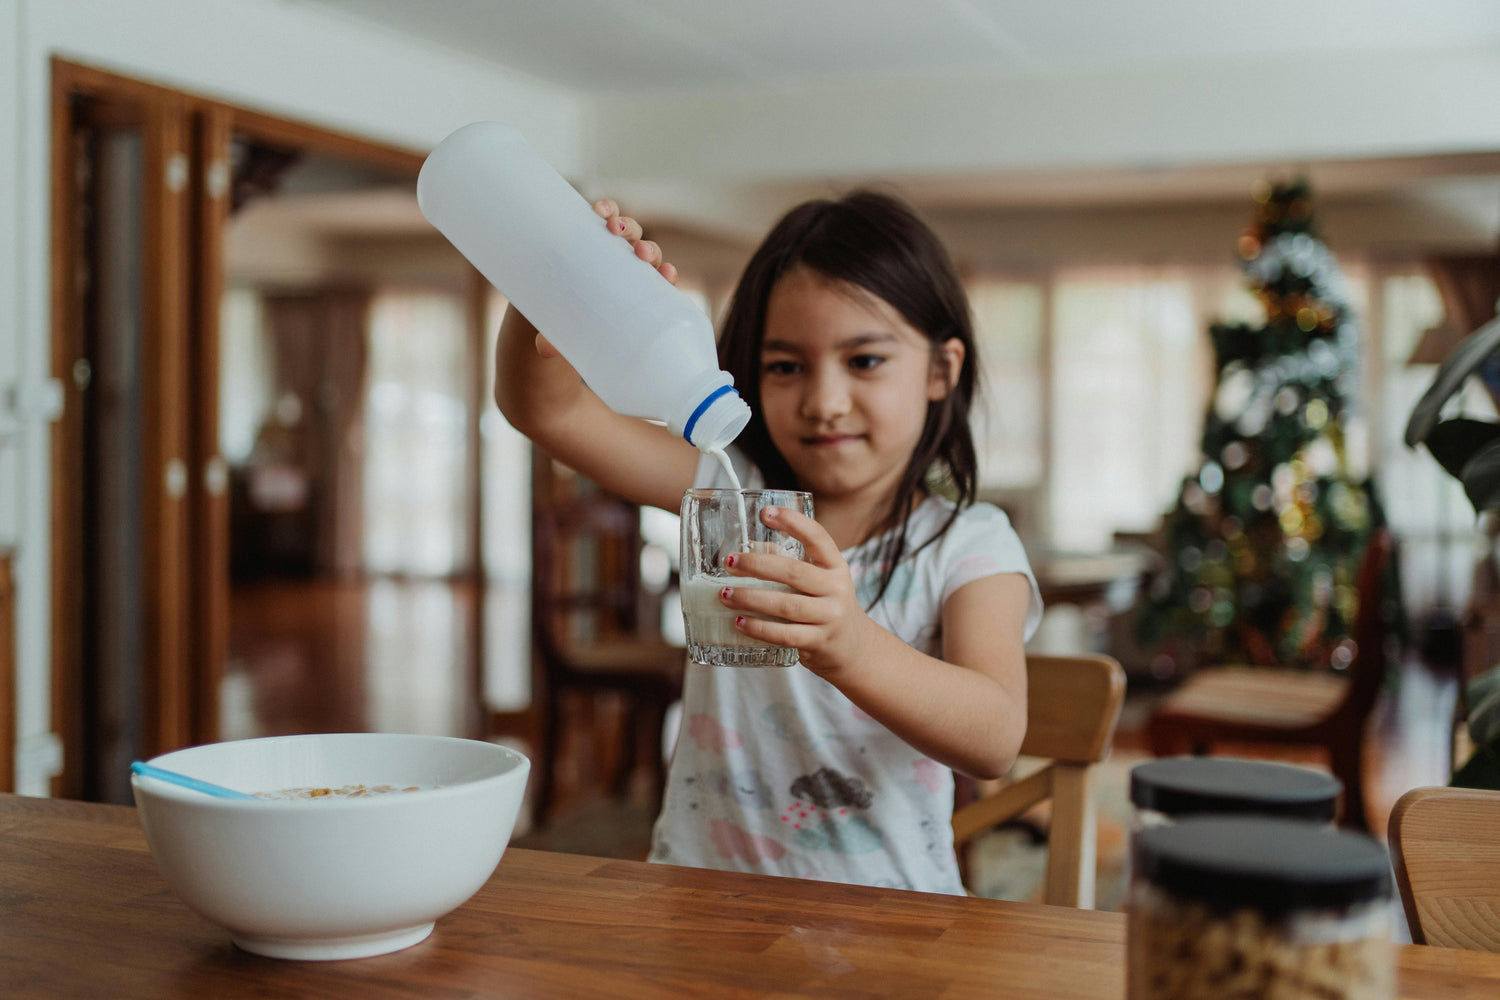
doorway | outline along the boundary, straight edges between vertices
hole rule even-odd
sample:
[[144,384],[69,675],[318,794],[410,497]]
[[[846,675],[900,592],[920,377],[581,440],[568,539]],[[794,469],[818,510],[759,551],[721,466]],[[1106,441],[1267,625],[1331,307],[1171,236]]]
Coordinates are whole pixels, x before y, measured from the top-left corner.
[[181,102],[126,87],[103,90],[82,79],[58,80],[53,103],[53,264],[54,370],[67,387],[69,405],[53,439],[54,524],[68,527],[53,532],[54,710],[69,766],[55,792],[110,801],[127,800],[129,757],[140,750],[192,740],[191,680],[184,672],[188,609],[184,584],[188,525],[183,330],[188,301],[182,266],[188,252],[186,150],[189,126]]
[[225,285],[220,325],[219,444],[229,475],[229,638],[220,701],[220,737],[230,739],[313,731],[397,731],[473,737],[482,731],[475,688],[485,590],[479,541],[485,526],[503,531],[506,511],[479,508],[507,483],[482,484],[485,399],[485,302],[475,299],[474,272],[420,217],[410,175],[315,150],[273,148],[239,133],[233,137],[235,175],[256,178],[236,187],[224,240]]
[[[53,365],[69,396],[53,437],[53,706],[65,762],[53,795],[129,802],[128,762],[178,747],[226,738],[347,729],[482,733],[498,720],[525,727],[530,653],[507,622],[524,621],[527,471],[531,461],[487,401],[497,304],[483,280],[419,218],[413,193],[420,154],[306,126],[58,60],[53,63]],[[485,644],[486,617],[505,642]]]

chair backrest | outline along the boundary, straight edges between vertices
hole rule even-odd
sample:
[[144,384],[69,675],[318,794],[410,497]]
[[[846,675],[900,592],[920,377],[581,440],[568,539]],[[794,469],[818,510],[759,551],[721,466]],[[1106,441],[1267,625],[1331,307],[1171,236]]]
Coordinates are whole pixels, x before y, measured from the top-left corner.
[[641,622],[640,547],[639,506],[619,497],[596,491],[562,496],[560,490],[533,491],[532,534],[532,627],[540,651],[549,662],[574,643],[636,633]]
[[1043,899],[1048,904],[1092,908],[1094,902],[1097,817],[1093,791],[1096,765],[1108,756],[1125,691],[1125,672],[1114,658],[1101,655],[1056,656],[1028,655],[1027,733],[1021,748],[1022,755],[1047,759],[1045,766],[987,796],[956,811],[952,820],[956,846],[1047,799],[1051,799],[1046,882]]
[[1389,819],[1388,836],[1397,885],[1415,943],[1500,953],[1500,791],[1443,787],[1411,789],[1398,800]]
[[1373,711],[1385,678],[1385,644],[1387,633],[1387,615],[1384,582],[1394,549],[1394,541],[1388,528],[1381,526],[1372,532],[1358,569],[1356,584],[1359,602],[1353,635],[1356,645],[1355,657],[1348,670],[1350,680],[1347,694],[1334,714],[1362,722]]

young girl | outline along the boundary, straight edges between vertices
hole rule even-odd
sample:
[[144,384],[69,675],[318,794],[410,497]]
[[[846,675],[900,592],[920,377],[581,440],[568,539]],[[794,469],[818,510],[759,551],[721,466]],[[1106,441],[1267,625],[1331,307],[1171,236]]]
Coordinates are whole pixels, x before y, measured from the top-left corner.
[[[978,370],[968,305],[955,270],[936,236],[903,203],[881,194],[861,193],[803,204],[783,217],[756,252],[737,286],[719,344],[720,358],[754,415],[729,455],[745,488],[795,488],[812,492],[816,521],[786,508],[765,511],[766,522],[802,540],[807,560],[749,552],[726,558],[728,574],[779,581],[794,593],[727,587],[719,594],[745,635],[798,649],[800,666],[789,669],[688,666],[681,725],[650,857],[660,862],[962,894],[950,829],[955,769],[982,779],[1003,775],[1016,757],[1027,721],[1023,643],[1040,619],[1041,601],[1019,540],[999,508],[975,502],[976,459],[968,421]],[[497,355],[497,401],[509,421],[555,457],[620,496],[676,512],[686,488],[730,486],[719,464],[661,427],[609,411],[514,308],[505,319]],[[605,224],[673,282],[677,273],[635,223],[605,200],[595,206]]]

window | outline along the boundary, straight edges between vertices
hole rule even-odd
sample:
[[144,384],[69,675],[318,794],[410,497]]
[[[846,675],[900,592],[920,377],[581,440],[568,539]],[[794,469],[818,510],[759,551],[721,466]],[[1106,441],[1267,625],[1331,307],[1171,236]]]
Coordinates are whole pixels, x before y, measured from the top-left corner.
[[484,393],[480,401],[482,529],[482,557],[487,581],[484,612],[485,628],[483,689],[486,707],[497,710],[520,710],[531,701],[530,591],[531,573],[531,450],[529,442],[505,420],[494,403],[495,352],[500,326],[509,303],[498,292],[490,291],[485,322],[485,349],[479,362],[487,373]]
[[259,293],[251,288],[226,289],[221,300],[220,341],[220,452],[231,465],[243,464],[251,455],[258,433],[273,402],[273,379]]
[[365,426],[363,561],[368,572],[435,577],[449,575],[463,567],[468,526],[465,481],[467,417],[466,385],[469,360],[464,305],[460,296],[439,292],[384,291],[371,302]]
[[[1386,275],[1380,283],[1380,349],[1377,357],[1381,401],[1374,427],[1379,468],[1378,487],[1393,529],[1402,542],[1402,584],[1407,606],[1413,613],[1436,607],[1456,612],[1468,599],[1473,558],[1475,513],[1460,484],[1443,471],[1424,446],[1409,450],[1404,443],[1405,428],[1412,409],[1434,380],[1438,365],[1407,363],[1424,331],[1443,322],[1444,308],[1434,283],[1423,273]],[[1481,387],[1471,378],[1448,409],[1465,411],[1479,419],[1494,419],[1494,407]]]
[[1196,468],[1207,389],[1212,379],[1207,342],[1195,306],[1195,288],[1185,273],[1153,272],[1142,269],[1093,269],[1060,271],[1055,280],[1051,353],[1052,409],[1051,474],[1048,486],[1050,537],[1054,548],[1090,552],[1110,547],[1115,530],[1150,531],[1176,497],[1183,476]]
[[1035,489],[1044,477],[1044,375],[1042,367],[1045,287],[1034,281],[980,280],[970,284],[968,291],[974,322],[980,369],[980,391],[971,416],[979,465],[979,488],[986,493]]

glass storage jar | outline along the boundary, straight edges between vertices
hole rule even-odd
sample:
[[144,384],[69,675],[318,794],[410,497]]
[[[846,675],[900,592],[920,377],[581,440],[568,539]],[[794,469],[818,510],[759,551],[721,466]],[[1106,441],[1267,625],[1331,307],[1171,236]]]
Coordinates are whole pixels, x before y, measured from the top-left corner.
[[1141,831],[1134,841],[1134,862],[1128,909],[1128,1000],[1390,1000],[1394,995],[1394,947],[1390,940],[1390,881],[1385,850],[1368,837],[1305,821],[1260,817],[1200,816]]
[[1242,814],[1304,819],[1327,823],[1334,820],[1343,783],[1325,771],[1288,764],[1228,757],[1197,756],[1155,759],[1133,767],[1130,777],[1130,796],[1133,807],[1133,830],[1139,830],[1193,815],[1214,814]]

